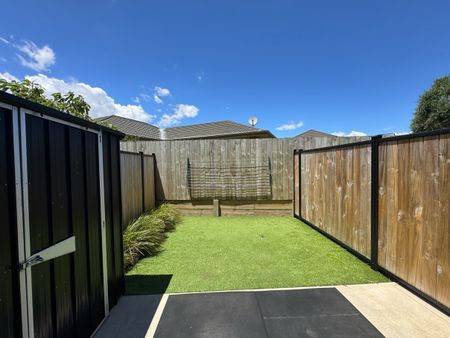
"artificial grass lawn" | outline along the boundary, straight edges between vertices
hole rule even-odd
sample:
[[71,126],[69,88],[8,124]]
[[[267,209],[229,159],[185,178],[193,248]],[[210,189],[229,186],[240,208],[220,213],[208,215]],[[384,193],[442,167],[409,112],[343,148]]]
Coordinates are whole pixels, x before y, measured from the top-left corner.
[[185,217],[174,232],[170,233],[163,245],[163,250],[159,255],[141,260],[126,276],[126,290],[128,294],[161,293],[167,287],[167,292],[207,291],[264,288],[273,288],[382,282],[387,279],[341,247],[301,222],[291,217],[256,217],[252,216],[234,217]]

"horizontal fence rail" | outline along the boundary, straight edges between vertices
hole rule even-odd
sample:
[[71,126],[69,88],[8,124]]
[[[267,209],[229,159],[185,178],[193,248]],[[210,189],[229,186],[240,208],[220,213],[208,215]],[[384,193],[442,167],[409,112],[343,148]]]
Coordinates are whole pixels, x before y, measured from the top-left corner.
[[125,226],[145,212],[155,208],[156,201],[155,196],[155,155],[145,155],[142,153],[136,153],[120,151],[121,165],[121,179],[122,201],[122,224]]
[[450,303],[450,128],[437,131],[382,138],[376,136],[370,141],[304,151],[294,151],[294,188],[294,216],[320,231],[384,273],[448,314]]

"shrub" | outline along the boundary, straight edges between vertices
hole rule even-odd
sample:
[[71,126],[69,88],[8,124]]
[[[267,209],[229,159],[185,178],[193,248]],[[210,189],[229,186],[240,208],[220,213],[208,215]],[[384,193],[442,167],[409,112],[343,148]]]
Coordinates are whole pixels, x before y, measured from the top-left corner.
[[176,225],[180,220],[180,215],[178,211],[172,206],[168,204],[162,204],[159,208],[154,211],[154,215],[160,219],[162,219],[165,225],[165,231],[172,231],[174,230]]
[[129,271],[141,258],[158,254],[162,243],[166,237],[166,232],[174,230],[176,225],[180,219],[179,213],[174,207],[167,204],[163,204],[157,209],[149,213],[144,214],[129,224],[125,230],[123,235],[124,257],[124,267],[125,271]]

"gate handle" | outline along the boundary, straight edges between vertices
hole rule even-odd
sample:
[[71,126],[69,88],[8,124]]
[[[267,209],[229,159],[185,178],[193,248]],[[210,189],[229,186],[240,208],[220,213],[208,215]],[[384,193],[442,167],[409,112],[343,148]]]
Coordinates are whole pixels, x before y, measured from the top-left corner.
[[20,266],[22,270],[34,265],[57,258],[61,256],[75,252],[76,249],[75,244],[75,235],[65,239],[47,248],[42,250],[27,258]]
[[21,269],[24,269],[30,266],[43,262],[45,260],[39,255],[34,255],[25,260],[25,262],[21,265]]

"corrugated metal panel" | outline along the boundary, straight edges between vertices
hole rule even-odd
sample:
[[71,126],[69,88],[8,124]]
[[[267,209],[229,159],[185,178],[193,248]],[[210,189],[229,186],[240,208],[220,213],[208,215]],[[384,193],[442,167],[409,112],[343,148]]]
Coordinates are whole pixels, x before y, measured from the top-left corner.
[[118,299],[123,292],[123,273],[122,236],[121,213],[120,180],[120,174],[119,139],[112,135],[103,135],[104,174],[105,186],[105,204],[107,239],[108,265],[108,277],[109,299],[110,308],[116,304]]
[[[47,121],[37,117],[32,116],[28,116],[26,121],[27,129],[28,176],[29,208],[31,252],[35,253],[50,246],[52,242],[49,226],[50,222],[49,207],[50,200],[49,183],[48,132],[48,126]],[[52,263],[48,261],[32,267],[32,280],[34,327],[36,337],[53,337],[54,333],[53,328],[55,324],[52,314],[53,271]]]
[[112,192],[111,169],[111,162],[110,139],[109,135],[103,135],[103,159],[104,169],[105,211],[106,233],[107,251],[108,255],[107,259],[108,281],[109,303],[111,309],[116,302],[116,285],[115,280],[114,247],[113,216],[112,213]]
[[115,279],[116,287],[115,304],[124,291],[123,260],[122,240],[123,242],[122,232],[121,199],[120,164],[120,141],[118,137],[110,134],[111,165],[112,199],[112,212],[114,244],[113,253],[114,251]]
[[0,337],[11,337],[20,336],[20,319],[18,285],[17,256],[16,216],[14,203],[15,199],[12,148],[12,126],[11,119],[12,111],[4,108],[0,108],[0,214],[2,218],[2,222],[0,222],[0,237],[2,241],[0,249]]
[[88,239],[89,267],[90,287],[91,327],[97,327],[104,317],[103,290],[102,255],[101,246],[101,231],[100,208],[99,183],[98,158],[98,152],[97,135],[85,132],[86,187],[87,213]]
[[87,226],[88,222],[87,211],[85,163],[84,142],[84,138],[85,132],[74,128],[69,128],[69,148],[68,153],[70,157],[69,161],[71,189],[70,195],[71,205],[71,222],[74,235],[76,239],[76,245],[77,249],[74,254],[74,280],[75,296],[74,305],[75,329],[77,337],[88,337],[92,329],[90,315],[89,264]]
[[[50,197],[51,223],[52,245],[72,236],[72,232],[70,218],[72,210],[69,209],[69,198],[70,186],[69,177],[70,169],[68,159],[68,127],[59,123],[52,122],[48,122],[48,130],[50,187]],[[53,300],[55,324],[56,324],[55,331],[57,337],[74,337],[74,318],[72,298],[72,291],[76,291],[72,285],[73,261],[73,254],[59,257],[53,260]],[[72,212],[79,213],[78,209]]]

